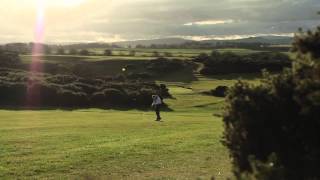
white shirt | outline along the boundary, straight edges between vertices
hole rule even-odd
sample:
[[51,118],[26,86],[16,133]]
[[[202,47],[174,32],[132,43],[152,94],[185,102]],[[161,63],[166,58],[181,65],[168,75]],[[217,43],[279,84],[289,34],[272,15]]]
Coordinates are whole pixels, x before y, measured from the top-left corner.
[[162,101],[160,97],[159,96],[155,96],[157,97],[153,99],[153,101],[152,106],[157,105],[161,105],[162,103]]

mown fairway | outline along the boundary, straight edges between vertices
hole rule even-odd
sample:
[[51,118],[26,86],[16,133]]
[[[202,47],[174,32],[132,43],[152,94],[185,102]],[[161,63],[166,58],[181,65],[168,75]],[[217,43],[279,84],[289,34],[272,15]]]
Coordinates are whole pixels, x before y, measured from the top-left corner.
[[220,143],[222,128],[221,120],[206,113],[168,113],[164,115],[165,122],[159,123],[154,122],[153,114],[136,111],[124,111],[80,110],[71,112],[65,111],[1,111],[1,138],[1,158],[0,175],[1,179],[21,178],[68,179],[91,178],[112,179],[194,179],[198,177],[207,179],[214,175],[225,177],[230,175],[230,166],[226,150]]

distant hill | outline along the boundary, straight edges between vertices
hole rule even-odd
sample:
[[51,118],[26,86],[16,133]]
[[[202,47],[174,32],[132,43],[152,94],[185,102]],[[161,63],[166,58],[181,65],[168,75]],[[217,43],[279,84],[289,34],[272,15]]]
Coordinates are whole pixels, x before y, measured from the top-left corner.
[[193,42],[192,40],[188,40],[181,38],[162,38],[164,39],[159,39],[145,40],[127,41],[113,43],[120,46],[136,46],[138,45],[149,46],[153,44],[158,45],[162,44],[171,45],[177,45],[184,44],[189,42]]
[[275,45],[288,45],[292,43],[293,39],[292,37],[282,36],[261,36],[257,37],[252,37],[240,39],[230,40],[211,40],[197,41],[189,40],[181,38],[165,38],[161,39],[143,40],[129,41],[119,42],[113,43],[120,46],[133,46],[133,47],[138,45],[149,46],[153,44],[156,45],[178,45],[195,42],[200,43],[212,44],[223,43],[259,43]]
[[261,36],[257,37],[252,37],[240,39],[230,40],[209,40],[201,41],[202,43],[206,43],[215,44],[219,42],[222,43],[226,42],[235,43],[260,43],[276,45],[284,45],[291,44],[293,40],[293,37],[283,36]]
[[114,44],[108,43],[102,43],[96,42],[98,43],[78,43],[74,44],[64,45],[65,48],[70,49],[82,49],[99,48],[114,48],[119,47]]
[[[98,42],[90,43],[73,43],[61,45],[53,44],[45,44],[43,45],[51,48],[51,50],[55,50],[62,46],[67,49],[78,49],[101,48],[109,48],[126,47],[130,46],[135,47],[138,45],[146,46],[157,45],[163,45],[174,46],[185,45],[188,47],[192,47],[193,44],[197,47],[202,44],[217,45],[218,43],[222,44],[226,43],[246,43],[250,44],[255,43],[260,43],[274,45],[290,45],[293,41],[293,37],[279,36],[260,36],[258,37],[252,37],[240,39],[230,40],[211,40],[197,41],[189,40],[181,38],[167,38],[159,39],[143,40],[127,41],[111,43]],[[30,52],[34,43],[8,43],[10,44],[0,45],[0,49],[13,51],[17,51],[23,53]]]

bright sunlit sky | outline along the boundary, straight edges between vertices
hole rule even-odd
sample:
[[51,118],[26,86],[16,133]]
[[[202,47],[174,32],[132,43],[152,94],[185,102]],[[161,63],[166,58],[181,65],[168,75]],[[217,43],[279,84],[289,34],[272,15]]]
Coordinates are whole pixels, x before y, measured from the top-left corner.
[[37,40],[36,33],[37,19],[44,28],[44,32],[43,41],[51,43],[62,42],[92,42],[96,41],[105,42],[112,42],[125,40],[148,39],[171,37],[182,37],[197,40],[215,38],[237,38],[255,35],[266,35],[270,34],[283,35],[289,35],[297,31],[298,27],[307,28],[314,28],[320,24],[320,16],[316,14],[320,9],[320,0],[1,0],[0,13],[0,43],[13,42],[28,42]]

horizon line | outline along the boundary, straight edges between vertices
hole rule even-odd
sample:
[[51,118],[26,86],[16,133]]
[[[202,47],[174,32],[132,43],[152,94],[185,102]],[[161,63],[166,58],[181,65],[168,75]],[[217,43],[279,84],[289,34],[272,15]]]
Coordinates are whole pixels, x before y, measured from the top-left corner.
[[146,38],[134,39],[130,40],[130,39],[115,41],[63,41],[52,42],[48,41],[41,42],[29,41],[15,41],[0,43],[0,45],[12,44],[19,43],[33,43],[40,44],[55,45],[59,45],[86,44],[94,43],[109,44],[113,44],[126,42],[147,41],[157,40],[170,39],[179,39],[189,41],[199,42],[206,41],[214,40],[219,41],[238,40],[251,38],[264,37],[268,36],[277,37],[294,37],[294,33],[282,33],[284,34],[278,33],[280,34],[260,34],[244,35],[240,35],[218,36],[213,35],[211,36],[170,36],[166,37],[150,38]]

